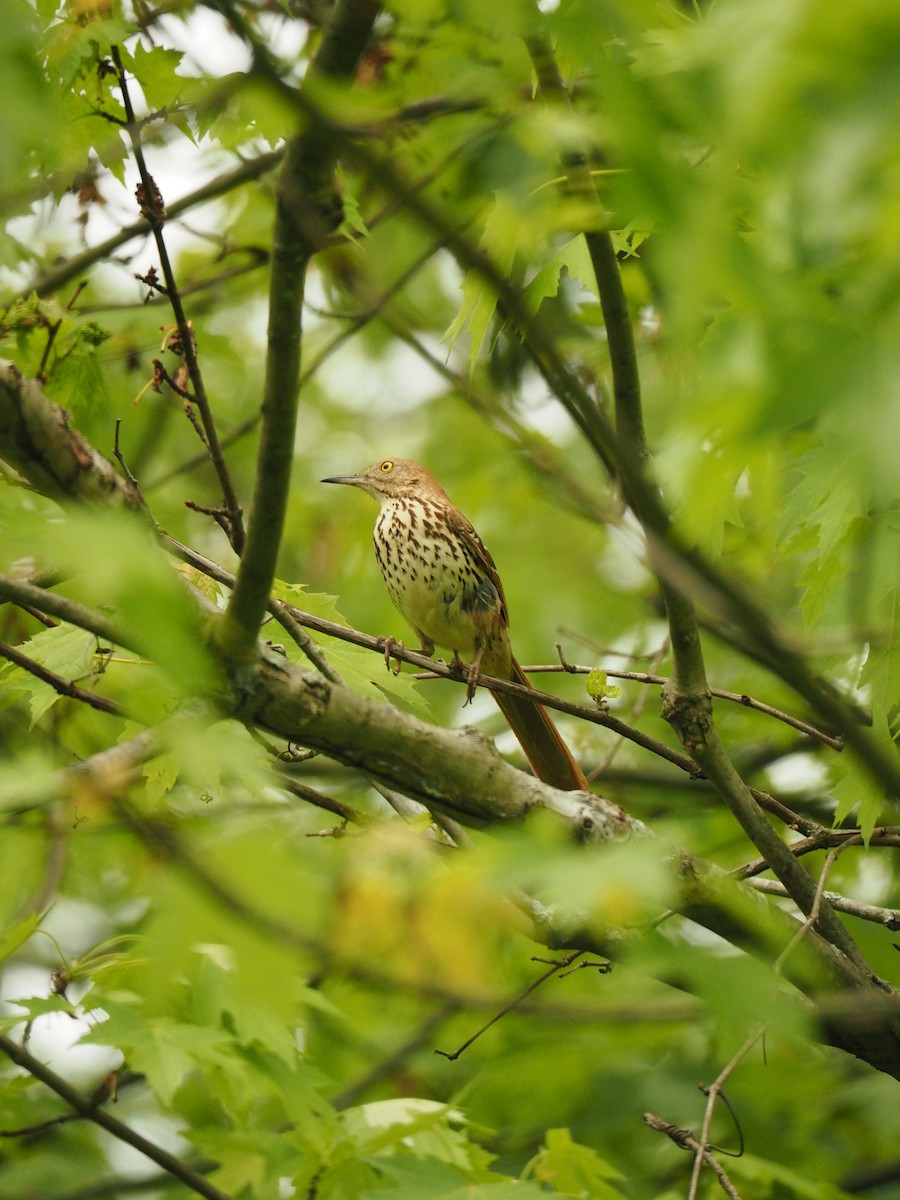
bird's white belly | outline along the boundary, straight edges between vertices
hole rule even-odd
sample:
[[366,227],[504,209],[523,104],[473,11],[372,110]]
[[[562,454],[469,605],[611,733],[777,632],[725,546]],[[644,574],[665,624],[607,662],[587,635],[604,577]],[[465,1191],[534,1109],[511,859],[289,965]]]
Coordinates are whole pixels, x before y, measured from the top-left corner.
[[436,645],[469,658],[475,655],[477,631],[469,613],[463,607],[466,596],[471,596],[478,581],[478,573],[453,542],[448,546],[431,534],[427,518],[411,516],[407,507],[389,502],[383,506],[376,525],[376,552],[391,599],[407,621],[419,633]]

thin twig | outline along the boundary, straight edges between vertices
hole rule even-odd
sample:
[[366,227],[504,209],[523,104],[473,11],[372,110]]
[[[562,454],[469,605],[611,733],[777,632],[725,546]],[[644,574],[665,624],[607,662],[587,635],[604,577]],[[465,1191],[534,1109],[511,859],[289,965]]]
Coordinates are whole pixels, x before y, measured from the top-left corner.
[[[854,838],[850,838],[828,851],[817,882],[812,904],[803,922],[794,935],[775,960],[774,967],[776,974],[780,974],[784,963],[797,945],[821,919],[821,915],[827,902],[825,894],[825,883],[838,856],[850,846],[862,842],[861,834],[857,834]],[[863,959],[857,965],[866,965]]]
[[[789,848],[794,855],[799,858],[807,854],[842,844],[846,841],[857,841],[861,832],[857,829],[847,830],[823,829],[814,835],[791,844]],[[868,844],[896,848],[900,847],[900,827],[883,826],[874,828],[868,840]],[[748,880],[770,868],[765,859],[760,858],[735,869],[731,872],[737,879]]]
[[181,1160],[100,1107],[95,1099],[82,1093],[8,1036],[0,1034],[0,1051],[62,1098],[70,1108],[101,1127],[118,1140],[133,1147],[197,1194],[211,1200],[229,1200],[228,1196]]
[[572,951],[561,960],[552,962],[548,969],[534,980],[529,985],[492,1015],[490,1019],[467,1039],[453,1052],[438,1049],[433,1050],[435,1054],[453,1061],[457,1060],[464,1051],[505,1015],[519,1006],[527,997],[548,980],[567,968],[582,955],[585,951]]
[[[603,761],[589,773],[589,780],[593,781],[604,776],[612,764],[624,744],[624,740],[620,739],[613,744]],[[638,720],[648,701],[650,693],[645,690],[640,692],[629,713],[629,721],[633,726]],[[657,651],[654,660],[654,665],[658,665],[666,653],[667,643],[667,638]],[[564,669],[568,672],[572,670],[567,664]],[[607,676],[614,673],[607,671]]]
[[716,1102],[728,1077],[756,1044],[764,1036],[767,1027],[764,1025],[746,1040],[721,1071],[714,1082],[706,1090],[707,1100],[699,1142],[696,1148],[693,1168],[687,1200],[696,1200],[697,1191],[701,1172],[704,1161],[708,1161],[707,1152],[711,1150],[709,1139],[712,1120]]
[[331,664],[319,646],[315,643],[295,616],[291,606],[282,601],[273,601],[269,608],[270,612],[307,658],[324,677],[334,682],[341,682],[341,675]]
[[[760,712],[794,728],[838,751],[844,749],[844,738],[832,736],[799,719],[749,695],[711,687],[709,691],[714,698],[726,700]],[[603,668],[608,677],[649,685],[667,686],[672,682],[669,677],[651,673],[627,671],[610,668]],[[557,673],[588,674],[596,668],[568,663],[564,666],[551,664],[522,667],[526,673]]]
[[180,336],[180,347],[192,384],[194,399],[200,412],[206,442],[222,491],[228,518],[227,536],[235,552],[240,554],[245,543],[241,509],[219,440],[196,353],[193,332],[185,312],[163,233],[163,228],[167,215],[155,183],[147,167],[142,148],[140,126],[136,119],[126,75],[117,45],[113,46],[111,52],[126,115],[128,131],[135,160],[141,179],[140,192],[142,213],[149,221],[156,245],[167,293]]
[[140,489],[138,481],[132,473],[120,447],[120,437],[122,418],[117,417],[115,423],[115,429],[113,453],[121,468],[124,476],[138,498],[142,506],[146,507]]
[[113,715],[123,715],[125,709],[117,702],[104,696],[93,693],[82,688],[24,655],[17,649],[0,640],[0,656],[15,664],[50,686],[61,695],[84,703],[100,711]]
[[666,1134],[676,1145],[685,1150],[702,1153],[703,1158],[714,1172],[720,1185],[730,1200],[741,1200],[740,1194],[731,1182],[721,1165],[709,1151],[702,1148],[702,1144],[698,1142],[690,1130],[673,1125],[652,1113],[644,1112],[643,1119],[650,1129]]
[[[900,909],[877,906],[845,897],[838,893],[826,890],[824,895],[833,908],[847,914],[879,925],[892,932],[900,931]],[[788,898],[787,891],[779,881],[759,878],[750,878],[745,881],[756,890],[766,894]],[[855,833],[847,841],[856,841]]]

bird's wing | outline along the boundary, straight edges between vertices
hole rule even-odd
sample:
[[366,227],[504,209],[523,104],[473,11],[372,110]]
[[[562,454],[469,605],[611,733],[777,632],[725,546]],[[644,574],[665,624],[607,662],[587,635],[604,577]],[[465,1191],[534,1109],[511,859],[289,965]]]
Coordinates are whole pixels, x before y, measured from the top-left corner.
[[451,508],[448,513],[448,522],[467,548],[473,559],[482,569],[496,591],[499,601],[499,614],[503,626],[508,627],[509,621],[507,604],[502,584],[493,558],[469,520],[455,508]]

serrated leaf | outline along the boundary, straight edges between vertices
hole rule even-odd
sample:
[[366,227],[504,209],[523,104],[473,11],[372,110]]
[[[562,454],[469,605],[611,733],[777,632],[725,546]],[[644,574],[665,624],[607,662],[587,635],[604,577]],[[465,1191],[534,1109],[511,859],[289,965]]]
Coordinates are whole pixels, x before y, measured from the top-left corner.
[[221,593],[221,585],[209,575],[186,563],[179,561],[174,561],[171,565],[174,570],[191,584],[191,586],[206,598],[218,604]]
[[852,522],[867,511],[868,498],[861,493],[859,475],[848,467],[847,460],[839,448],[832,448],[830,444],[823,444],[804,454],[797,464],[801,479],[788,494],[782,515],[780,540],[785,543],[799,528],[812,527],[817,529],[820,555],[825,558],[846,535]]
[[[385,667],[382,672],[378,656],[363,648],[326,635],[316,635],[320,646],[345,683],[356,692],[371,699],[373,686],[386,695],[403,703],[422,716],[427,716],[429,709],[427,702],[417,689],[415,681],[400,673],[396,675]],[[309,593],[304,585],[289,584],[277,579],[273,587],[273,595],[313,615],[350,628],[349,624],[337,608],[338,597],[324,593]],[[295,660],[304,661],[301,654],[289,650]]]
[[154,805],[159,805],[177,781],[179,772],[178,760],[175,754],[168,752],[157,756],[144,765],[142,769],[142,774],[146,782],[146,791],[147,799]]
[[53,374],[51,392],[54,400],[79,417],[105,410],[109,404],[109,396],[105,377],[97,353],[93,348],[77,345],[60,363]]
[[[886,797],[884,790],[871,778],[870,774],[855,764],[831,787],[831,793],[837,801],[833,822],[838,825],[854,814],[854,821],[860,828],[864,841],[868,840],[877,824],[885,805]],[[896,748],[887,737],[886,750],[893,754]]]
[[879,614],[885,614],[879,621],[880,636],[877,642],[869,647],[867,658],[860,675],[860,685],[867,685],[870,689],[872,707],[874,711],[887,717],[896,707],[900,698],[900,590],[892,588],[884,596],[879,606]]
[[119,45],[132,37],[133,29],[130,23],[122,19],[109,18],[82,22],[69,20],[51,27],[46,38],[48,63],[53,67],[63,85],[72,85],[86,75],[90,74],[112,45]]
[[176,73],[184,58],[183,52],[155,44],[147,49],[141,42],[137,42],[129,64],[143,92],[149,110],[164,110],[174,104],[186,82],[185,77]]
[[282,1134],[258,1130],[248,1131],[204,1129],[187,1132],[190,1141],[204,1157],[213,1159],[217,1165],[212,1179],[221,1192],[229,1196],[274,1196],[280,1194],[279,1180],[290,1175],[296,1167],[297,1152]]
[[610,1181],[624,1181],[624,1176],[590,1148],[576,1143],[567,1129],[547,1130],[544,1147],[527,1166],[524,1176],[534,1175],[537,1181],[565,1195],[578,1196],[589,1196],[594,1200],[621,1200],[622,1194]]
[[130,156],[129,147],[121,137],[98,139],[97,144],[94,148],[98,158],[102,165],[109,170],[120,184],[124,186],[125,168]]
[[581,283],[585,289],[598,296],[597,284],[585,237],[580,235],[571,240],[538,272],[527,286],[522,296],[523,302],[530,314],[536,313],[544,299],[556,296],[559,290],[563,270],[567,271],[570,277]]
[[804,622],[809,627],[813,627],[822,618],[830,601],[846,578],[846,551],[852,539],[852,535],[849,531],[846,537],[836,544],[829,553],[812,557],[798,578],[798,582],[803,590],[799,603]]
[[348,239],[351,231],[363,238],[369,238],[369,229],[362,215],[358,201],[352,190],[347,186],[344,172],[339,168],[336,173],[338,185],[341,194],[343,215],[342,230]]
[[60,996],[55,994],[47,997],[30,997],[24,998],[10,997],[9,1002],[15,1005],[18,1011],[18,1021],[33,1020],[41,1016],[64,1014],[72,1016],[76,1015],[78,1010],[74,1005],[65,1000]]
[[395,674],[393,668],[384,667],[383,659],[360,647],[332,638],[321,638],[321,644],[326,655],[349,688],[371,699],[374,688],[391,698],[400,701],[422,716],[427,716],[430,711],[428,703],[417,687],[417,682],[402,672]]
[[92,1028],[81,1040],[93,1044],[113,1046],[124,1053],[131,1068],[144,1074],[162,1102],[168,1106],[184,1075],[198,1066],[234,1065],[233,1038],[223,1030],[182,1023],[165,1016],[146,1021],[137,1007],[115,1004],[107,1007],[107,1019]]
[[349,623],[337,608],[338,597],[327,593],[312,593],[307,590],[305,585],[288,583],[281,580],[275,580],[272,589],[273,596],[315,616],[349,628]]
[[[470,369],[474,369],[486,334],[497,306],[497,297],[492,287],[485,282],[479,272],[472,268],[466,275],[462,284],[463,300],[458,313],[447,330],[442,340],[453,347],[464,332],[468,332],[470,339],[469,357]],[[516,208],[502,193],[498,193],[479,242],[479,248],[489,253],[494,264],[505,275],[509,275],[514,265],[518,246],[519,218]]]
[[[96,640],[95,636],[74,626],[62,624],[35,634],[21,649],[29,658],[70,682],[80,678],[89,672]],[[61,697],[60,693],[22,668],[16,667],[5,676],[6,685],[18,687],[28,695],[32,727]]]

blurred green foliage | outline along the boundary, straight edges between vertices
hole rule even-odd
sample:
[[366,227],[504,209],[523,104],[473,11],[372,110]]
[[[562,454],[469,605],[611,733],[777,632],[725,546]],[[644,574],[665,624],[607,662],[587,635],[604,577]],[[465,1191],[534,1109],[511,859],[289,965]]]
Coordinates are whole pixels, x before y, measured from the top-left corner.
[[[593,1197],[685,1194],[691,1159],[642,1123],[645,1110],[699,1132],[705,1101],[698,1091],[768,1019],[773,1028],[727,1080],[728,1100],[750,1153],[725,1167],[748,1196],[828,1198],[863,1168],[893,1162],[896,1176],[877,1196],[899,1197],[897,1082],[821,1044],[768,969],[680,919],[605,975],[589,962],[542,986],[455,1059],[445,1058],[542,972],[510,898],[520,891],[608,927],[641,927],[669,905],[669,868],[651,845],[572,847],[549,822],[474,834],[467,853],[452,853],[427,836],[427,821],[400,823],[362,780],[319,758],[296,776],[373,818],[348,828],[283,789],[265,749],[235,722],[210,717],[221,684],[182,580],[140,518],[58,507],[6,478],[0,490],[0,570],[58,573],[62,593],[113,615],[130,636],[127,654],[68,624],[47,630],[22,608],[0,607],[0,637],[59,675],[122,703],[121,717],[86,708],[10,662],[0,668],[0,898],[3,1030],[21,1041],[28,1013],[33,1053],[74,1078],[73,1029],[95,1053],[76,1082],[87,1092],[123,1063],[118,1114],[237,1197]],[[609,405],[609,360],[583,233],[600,219],[613,230],[634,324],[654,466],[680,531],[761,600],[774,623],[873,715],[875,734],[890,746],[900,699],[896,380],[900,371],[900,7],[876,0],[668,2],[395,0],[386,4],[353,92],[322,101],[454,233],[461,230],[502,268],[603,405]],[[214,475],[176,394],[151,388],[154,357],[176,375],[167,300],[140,281],[157,261],[147,233],[90,253],[138,216],[120,92],[107,64],[114,44],[134,82],[148,162],[169,207],[212,178],[224,181],[165,228],[236,492],[249,505],[262,389],[273,173],[231,182],[228,174],[295,133],[297,113],[247,66],[247,52],[213,5],[6,0],[0,60],[0,354],[34,377],[102,454],[118,443],[158,526],[230,569],[235,560],[207,509],[221,502]],[[317,483],[392,453],[425,461],[476,525],[499,563],[520,661],[555,662],[554,642],[589,667],[668,671],[664,623],[639,536],[609,481],[541,380],[490,289],[351,151],[339,169],[348,220],[317,262],[308,291],[294,489],[278,574],[292,603],[373,633],[405,636],[372,560],[370,501]],[[0,1131],[41,1130],[2,1141],[0,1196],[191,1195],[121,1150],[84,1119],[51,1125],[65,1105],[41,1084],[10,1069],[0,1089]],[[731,869],[756,855],[713,794],[598,726],[560,721],[606,796],[676,843]],[[720,734],[746,779],[815,819],[891,820],[860,766],[748,707],[715,701]],[[445,724],[477,723],[517,753],[486,697],[463,711],[459,688],[387,677],[378,658],[326,639],[326,655],[353,685]],[[699,595],[710,682],[804,717],[795,694],[754,660],[753,646]],[[311,6],[236,5],[296,84],[319,40]],[[653,688],[565,677],[559,689],[674,745]],[[149,724],[160,741],[123,801],[121,779],[64,784],[60,771],[115,747]],[[897,909],[896,861],[876,847],[840,856],[828,888]],[[551,42],[573,102],[564,109],[536,98],[527,44],[538,33]],[[878,975],[897,978],[890,931],[855,920],[851,930]],[[601,203],[590,210],[561,186],[565,154],[590,164]],[[51,995],[50,974],[81,962],[68,993]],[[717,1109],[711,1140],[734,1146],[733,1120]],[[102,943],[128,934],[111,960]]]

